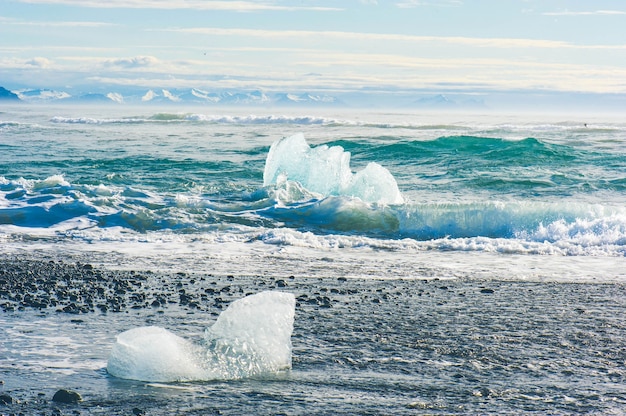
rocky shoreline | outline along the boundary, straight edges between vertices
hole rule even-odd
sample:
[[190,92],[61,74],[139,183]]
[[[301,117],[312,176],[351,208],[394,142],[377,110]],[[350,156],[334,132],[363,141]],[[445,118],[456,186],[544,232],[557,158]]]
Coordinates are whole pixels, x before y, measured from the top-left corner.
[[[69,321],[79,323],[101,315],[122,314],[131,310],[152,314],[190,314],[218,316],[232,301],[263,290],[280,290],[296,294],[299,319],[312,322],[319,311],[332,309],[336,305],[364,302],[376,304],[402,295],[391,282],[380,282],[385,289],[342,278],[329,280],[293,277],[213,275],[208,273],[196,275],[182,272],[164,273],[147,270],[137,271],[111,270],[85,262],[83,258],[58,260],[47,257],[0,256],[0,313],[19,314],[36,312],[40,316],[75,316]],[[78,400],[62,403],[53,397],[68,397],[67,391],[72,392],[69,397],[81,397],[81,392],[73,392],[63,386],[53,386],[45,392],[30,389],[26,386],[5,386],[0,372],[0,414],[27,415],[32,412],[57,415],[66,414],[155,414],[154,404],[147,406],[140,400],[129,399],[124,403],[100,400]],[[145,408],[153,408],[149,413],[145,413]],[[166,402],[156,407],[169,406]],[[213,414],[221,414],[216,410]]]
[[[0,314],[5,326],[35,318],[47,325],[54,324],[69,338],[73,326],[86,333],[99,321],[112,338],[118,329],[163,321],[193,327],[210,321],[236,299],[265,290],[279,290],[293,293],[297,300],[294,330],[294,367],[301,376],[312,369],[327,368],[350,369],[356,373],[381,351],[391,348],[393,357],[404,355],[422,357],[410,365],[433,370],[426,364],[443,358],[465,362],[483,356],[505,368],[521,358],[509,351],[522,338],[529,359],[545,350],[566,356],[564,374],[575,374],[573,363],[595,360],[597,367],[612,373],[612,380],[623,381],[623,371],[613,364],[624,358],[624,351],[610,347],[619,336],[623,323],[616,317],[623,308],[626,287],[623,283],[605,284],[471,280],[407,279],[398,278],[372,279],[320,278],[296,276],[249,276],[177,272],[114,270],[87,262],[87,256],[58,259],[51,255],[38,257],[31,255],[0,255]],[[259,381],[251,380],[247,383],[212,382],[163,388],[109,377],[104,370],[79,374],[93,386],[84,386],[73,376],[56,377],[54,371],[48,372],[51,383],[38,380],[32,385],[22,377],[38,377],[37,370],[15,366],[8,361],[0,367],[0,415],[92,415],[237,414],[244,409],[250,410],[249,403],[235,401],[243,393],[260,399],[254,406],[267,406],[259,414],[315,411],[296,399],[306,382]],[[489,379],[480,380],[472,367],[454,367],[463,383],[476,386],[476,394],[459,402],[494,396]],[[408,364],[391,360],[376,364],[395,374],[402,374]],[[279,402],[257,393],[267,388],[288,389]],[[70,397],[71,403],[63,403],[53,398],[61,390],[58,397]],[[436,377],[449,377],[447,371],[434,369]],[[613,394],[617,408],[626,398]],[[97,355],[106,360],[105,344]],[[448,389],[459,385],[455,378],[449,381]],[[411,403],[398,411],[412,413]],[[596,372],[581,376],[596,381]],[[591,350],[602,351],[603,356],[590,355]],[[527,373],[520,361],[517,372]]]
[[[260,290],[284,290],[293,276],[284,278],[256,277],[215,276],[211,274],[193,275],[181,272],[175,273],[157,273],[150,271],[117,271],[98,268],[89,263],[57,261],[53,260],[43,261],[14,259],[0,259],[0,308],[5,312],[13,312],[28,309],[74,314],[122,312],[128,309],[163,308],[173,305],[195,310],[217,313],[233,300]],[[302,295],[300,300],[323,307],[331,307],[330,297],[318,293],[317,296]],[[322,289],[322,292],[329,293],[330,289]]]

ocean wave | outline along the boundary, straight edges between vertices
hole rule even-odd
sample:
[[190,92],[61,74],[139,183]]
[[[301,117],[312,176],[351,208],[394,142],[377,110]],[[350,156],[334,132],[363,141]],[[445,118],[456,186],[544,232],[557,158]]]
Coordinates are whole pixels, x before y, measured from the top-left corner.
[[10,235],[40,234],[80,237],[89,235],[88,239],[123,239],[133,235],[159,239],[158,235],[199,236],[217,233],[216,241],[241,241],[257,240],[270,244],[332,248],[369,246],[378,249],[400,250],[404,248],[536,254],[626,256],[626,208],[594,204],[564,202],[552,203],[533,201],[516,202],[406,203],[392,206],[365,202],[361,199],[347,196],[314,196],[301,188],[287,192],[269,187],[252,195],[213,201],[200,194],[165,194],[128,187],[72,184],[59,174],[42,180],[10,180],[0,176],[0,234]]
[[16,122],[6,121],[4,122],[0,121],[0,129],[6,129],[18,127],[22,125],[22,123]]
[[95,125],[104,124],[129,124],[152,123],[168,123],[201,122],[212,124],[257,124],[261,125],[274,124],[315,125],[328,125],[340,123],[340,121],[330,118],[305,115],[301,116],[279,115],[209,115],[193,113],[159,113],[149,116],[137,116],[121,118],[66,117],[64,116],[55,116],[50,119],[51,123],[68,124],[91,124]]
[[[457,134],[461,136],[478,136],[516,140],[526,137],[537,137],[558,138],[566,134],[575,137],[609,137],[626,132],[626,125],[619,123],[597,123],[571,122],[549,123],[524,123],[514,124],[510,123],[492,124],[476,122],[438,123],[405,120],[414,118],[410,115],[398,116],[398,121],[364,121],[348,112],[340,117],[328,117],[306,114],[208,114],[192,112],[165,112],[148,115],[139,115],[117,118],[98,118],[86,116],[69,117],[65,116],[54,116],[49,120],[54,123],[65,124],[129,124],[152,123],[200,123],[234,125],[320,125],[335,127],[355,127],[369,129],[384,130],[387,135],[421,134],[430,138]],[[13,123],[6,123],[9,127]]]
[[[71,178],[88,178],[67,180],[65,175],[53,175],[37,179],[0,177],[0,233],[15,234],[19,228],[29,235],[34,229],[47,230],[52,234],[81,238],[89,227],[90,238],[124,238],[121,234],[197,236],[219,233],[224,240],[258,240],[271,244],[312,244],[350,246],[366,245],[396,248],[413,244],[435,250],[466,250],[579,255],[626,255],[626,209],[613,199],[613,205],[580,202],[577,194],[564,192],[583,186],[592,189],[617,189],[624,184],[620,169],[623,165],[623,155],[582,149],[533,138],[517,140],[464,135],[439,137],[435,139],[339,141],[360,157],[364,167],[355,174],[350,166],[352,154],[337,144],[309,146],[301,134],[275,141],[267,154],[262,182],[258,170],[262,163],[259,156],[268,149],[258,145],[254,150],[255,162],[251,163],[250,151],[240,162],[200,161],[191,157],[181,160],[153,155],[72,160],[72,166],[80,165]],[[423,198],[419,189],[410,194],[414,201],[402,194],[394,175],[378,164],[378,160],[391,164],[400,175],[412,176],[409,183],[421,185],[415,178],[421,177],[438,191],[453,182],[465,190],[452,202]],[[189,115],[156,114],[161,121],[186,120]],[[546,199],[547,189],[556,189],[556,198]],[[515,191],[498,201],[494,198],[515,187]],[[587,174],[582,178],[577,168],[579,164],[585,165]],[[610,166],[612,177],[601,169]],[[491,200],[481,200],[481,195],[489,195]],[[535,195],[541,186],[542,199]],[[524,163],[533,160],[529,170]],[[482,191],[472,195],[473,188]]]
[[186,120],[207,122],[219,124],[285,124],[308,125],[332,124],[339,122],[335,119],[322,117],[310,116],[266,115],[262,116],[252,115],[243,116],[213,115],[191,114],[184,117]]
[[132,117],[134,118],[104,118],[82,117],[71,117],[55,116],[50,119],[50,123],[69,124],[130,124],[145,123],[148,119]]

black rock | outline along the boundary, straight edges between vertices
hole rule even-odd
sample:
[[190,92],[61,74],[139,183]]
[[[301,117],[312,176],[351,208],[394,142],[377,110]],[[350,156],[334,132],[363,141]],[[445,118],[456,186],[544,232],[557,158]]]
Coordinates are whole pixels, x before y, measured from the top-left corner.
[[493,289],[485,288],[483,290],[482,288],[480,292],[486,294],[493,294],[494,292],[494,290]]
[[13,403],[13,399],[10,395],[6,394],[2,394],[1,396],[0,394],[0,405],[4,404],[4,405]]
[[52,401],[60,403],[77,403],[83,400],[80,394],[74,391],[63,389],[59,389],[54,395]]

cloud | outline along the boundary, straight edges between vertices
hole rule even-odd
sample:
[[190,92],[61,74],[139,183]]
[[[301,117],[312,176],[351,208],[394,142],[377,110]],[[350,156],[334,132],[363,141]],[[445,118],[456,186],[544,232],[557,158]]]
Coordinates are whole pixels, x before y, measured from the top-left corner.
[[105,61],[105,65],[119,67],[128,69],[137,68],[143,68],[153,66],[159,62],[158,59],[152,56],[135,56],[137,57],[123,58],[119,58]]
[[40,4],[53,4],[94,8],[120,8],[125,9],[129,8],[142,9],[165,9],[169,10],[176,9],[218,10],[244,12],[263,11],[295,11],[299,10],[318,11],[338,11],[344,9],[335,7],[305,6],[290,6],[280,5],[272,1],[218,0],[109,0],[105,1],[97,0],[17,0],[25,3]]
[[6,19],[4,22],[1,18],[0,21],[4,24],[9,24],[19,26],[26,26],[49,27],[103,27],[118,26],[118,24],[101,22],[79,21],[52,22],[40,21],[21,21],[13,19]]
[[[479,59],[471,57],[429,58],[390,54],[350,53],[303,50],[292,54],[281,55],[277,61],[240,62],[227,59],[213,64],[208,69],[205,60],[187,61],[170,61],[141,56],[113,59],[82,57],[57,58],[53,63],[44,58],[33,58],[27,61],[0,57],[0,75],[8,74],[10,69],[23,82],[36,76],[39,81],[54,80],[70,84],[85,83],[169,88],[184,87],[227,89],[231,88],[279,90],[358,90],[366,86],[389,91],[400,89],[407,90],[419,88],[455,88],[460,85],[472,90],[539,89],[569,91],[626,92],[626,68],[587,64],[548,63],[541,61],[529,61],[511,57],[507,59]],[[242,55],[236,47],[232,52],[234,56]],[[252,48],[244,48],[247,54]]]
[[4,69],[19,70],[41,68],[45,68],[50,66],[50,61],[45,58],[40,58],[22,59],[13,57],[3,56],[0,60],[0,68]]
[[565,11],[551,12],[544,12],[543,15],[550,16],[613,16],[626,15],[626,11],[612,10],[583,11],[573,12],[575,11],[569,11]]
[[43,57],[35,57],[33,58],[28,60],[23,63],[28,66],[42,68],[46,68],[50,67],[51,63],[52,62],[48,59]]
[[396,6],[400,8],[411,8],[425,6],[447,7],[452,6],[459,6],[464,3],[460,0],[433,0],[429,1],[423,0],[406,0],[396,3]]
[[[541,61],[527,61],[512,57],[508,59],[444,58],[428,58],[389,54],[354,53],[302,50],[289,50],[294,53],[282,56],[278,62],[239,62],[227,60],[215,65],[208,71],[202,61],[194,61],[185,66],[172,62],[161,63],[158,69],[144,72],[130,72],[100,73],[97,81],[118,84],[177,87],[236,88],[279,90],[299,89],[354,90],[369,86],[387,90],[425,88],[439,88],[443,85],[465,85],[468,89],[483,90],[516,89],[539,89],[568,91],[623,92],[626,81],[626,68],[585,64],[549,63]],[[253,52],[253,48],[235,48],[231,51],[235,56],[239,52]]]
[[182,29],[163,29],[168,31],[216,36],[238,36],[256,38],[279,38],[290,39],[299,38],[308,39],[312,38],[319,39],[324,38],[342,40],[373,41],[396,41],[420,43],[435,43],[474,47],[495,48],[507,49],[512,48],[530,48],[553,49],[565,48],[570,49],[626,49],[625,45],[578,45],[563,41],[515,38],[486,38],[464,37],[424,36],[393,34],[338,31],[276,30],[245,29],[237,28],[186,28]]

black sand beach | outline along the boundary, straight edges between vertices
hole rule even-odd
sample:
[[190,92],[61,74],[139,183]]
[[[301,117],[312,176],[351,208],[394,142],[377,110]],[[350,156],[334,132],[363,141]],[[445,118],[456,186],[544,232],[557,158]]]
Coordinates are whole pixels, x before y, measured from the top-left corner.
[[[1,351],[0,380],[0,414],[134,415],[205,414],[374,414],[521,414],[537,413],[564,414],[619,414],[626,411],[626,323],[622,317],[626,306],[626,286],[617,282],[604,284],[476,280],[330,279],[290,276],[243,276],[160,272],[155,270],[120,271],[103,268],[81,259],[58,259],[28,255],[0,256],[0,322],[6,335]],[[26,352],[31,338],[46,343],[36,336],[48,325],[83,348],[54,351],[78,356],[65,358],[82,362],[81,350],[97,363],[104,362],[116,334],[131,327],[157,323],[188,336],[196,336],[234,300],[265,289],[293,292],[297,299],[293,346],[293,368],[291,373],[253,380],[160,384],[114,379],[103,369],[67,368],[32,364]],[[60,388],[77,392],[82,397],[78,403],[59,403],[52,398]]]

